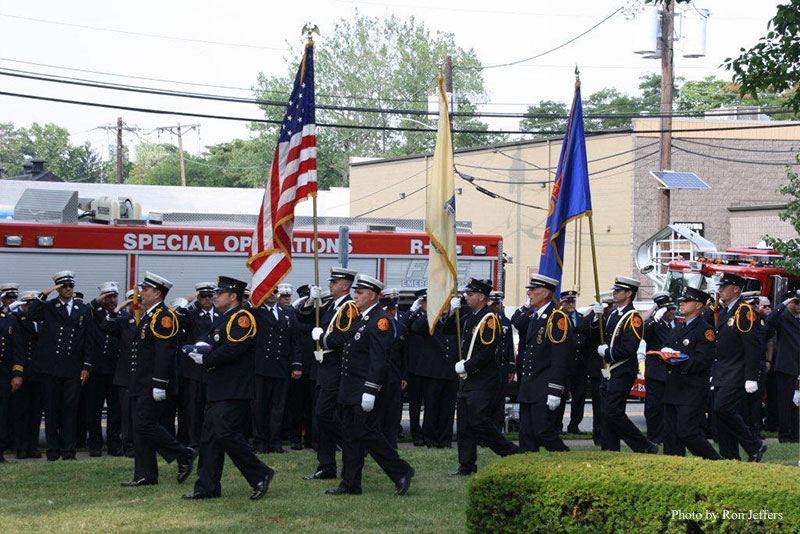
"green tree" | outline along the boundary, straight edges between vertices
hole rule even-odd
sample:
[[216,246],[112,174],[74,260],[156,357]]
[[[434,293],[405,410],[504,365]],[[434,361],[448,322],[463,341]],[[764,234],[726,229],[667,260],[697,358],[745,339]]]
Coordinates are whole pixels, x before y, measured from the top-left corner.
[[[440,64],[448,54],[452,56],[454,65],[453,82],[458,111],[475,111],[475,103],[487,99],[480,63],[474,50],[457,47],[453,34],[437,32],[433,34],[420,22],[413,18],[403,20],[395,16],[384,18],[362,16],[357,11],[352,19],[340,19],[326,32],[326,37],[315,49],[315,77],[317,104],[395,109],[400,108],[427,112],[427,97],[435,93]],[[418,153],[433,150],[436,135],[432,132],[403,132],[382,130],[319,128],[317,134],[319,180],[322,187],[346,184],[349,160],[353,156],[367,157],[394,156]],[[436,117],[419,115],[412,117],[397,113],[370,113],[361,111],[317,109],[317,122],[376,127],[394,126],[421,128],[413,119],[436,129]],[[269,78],[260,73],[255,93],[259,98],[277,100],[286,99],[297,68],[297,58],[291,58],[287,76]],[[459,147],[496,142],[502,138],[497,136],[454,134],[454,146]],[[486,129],[486,125],[474,118],[454,116],[454,129]],[[280,120],[284,112],[282,106],[262,106],[268,118]],[[253,125],[254,129],[274,140],[276,126]]]
[[71,147],[68,152],[67,167],[68,165],[67,176],[68,181],[86,182],[97,183],[102,181],[103,177],[103,162],[98,152],[94,149],[88,140],[84,144],[76,147]]
[[65,128],[49,123],[43,126],[33,122],[29,128],[21,130],[21,134],[24,138],[22,149],[25,159],[37,158],[46,160],[46,169],[67,181],[71,177],[69,168],[70,136],[69,131]]
[[[529,106],[525,114],[526,116],[520,121],[519,126],[520,130],[537,131],[555,131],[562,130],[566,127],[567,121],[565,117],[569,112],[568,106],[563,102],[548,100],[544,100],[533,106]],[[563,117],[551,117],[554,115],[559,115]]]
[[[780,187],[779,191],[789,197],[786,208],[779,215],[780,219],[789,222],[794,228],[798,235],[800,235],[800,176],[796,170],[800,165],[800,155],[795,154],[795,167],[788,165],[787,170],[788,183]],[[800,276],[800,238],[796,238],[784,240],[767,236],[766,240],[767,244],[786,257],[780,264],[785,269],[795,275]]]
[[0,168],[4,168],[4,176],[14,176],[21,175],[23,170],[22,165],[25,161],[25,157],[23,148],[28,142],[24,130],[16,129],[11,121],[4,123],[0,123]]

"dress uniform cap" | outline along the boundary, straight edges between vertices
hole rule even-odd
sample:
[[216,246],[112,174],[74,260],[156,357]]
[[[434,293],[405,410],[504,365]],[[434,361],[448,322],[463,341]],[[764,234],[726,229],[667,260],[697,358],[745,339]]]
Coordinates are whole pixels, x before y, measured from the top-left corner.
[[504,293],[501,291],[491,291],[489,297],[490,301],[495,302],[502,302],[504,298]]
[[554,291],[558,285],[559,281],[553,278],[538,273],[532,275],[528,285],[525,287],[528,289],[532,289],[540,287],[543,287]]
[[677,301],[681,302],[690,301],[699,302],[704,304],[711,298],[709,294],[699,289],[691,287],[685,287],[683,292]]
[[664,291],[660,291],[653,294],[653,299],[659,308],[663,308],[669,306],[672,302],[672,296],[668,292]]
[[417,298],[427,299],[427,288],[422,288],[415,291],[413,295]]
[[300,286],[299,286],[296,291],[301,298],[304,297],[308,297],[310,294],[310,286],[309,284],[305,284]]
[[760,298],[761,294],[761,292],[757,290],[752,290],[754,291],[749,291],[743,292],[741,296],[745,300],[749,300],[756,299]]
[[112,281],[102,283],[98,286],[98,290],[101,294],[104,293],[108,293],[112,292],[119,295],[119,289],[117,283]]
[[56,284],[73,283],[74,285],[74,272],[66,270],[65,271],[61,271],[53,275],[53,279]]
[[484,294],[488,297],[492,290],[492,284],[491,280],[487,279],[483,279],[469,278],[466,285],[465,290],[467,292],[475,292]]
[[213,293],[216,287],[216,284],[212,282],[202,282],[195,284],[195,289],[199,295],[203,295],[206,296]]
[[719,281],[718,286],[721,287],[727,285],[732,285],[740,287],[744,287],[745,283],[745,279],[742,277],[733,273],[728,272],[723,274]]
[[73,296],[75,300],[82,301],[84,297],[84,296],[83,292],[77,291],[75,291],[73,295]]
[[399,302],[399,293],[395,288],[390,290],[385,290],[379,301],[382,306],[387,307],[396,308]]
[[640,282],[637,280],[632,278],[621,276],[617,276],[614,283],[612,290],[630,290],[636,292],[640,286]]
[[244,293],[247,287],[247,282],[225,276],[219,276],[215,292],[231,292]]
[[145,276],[142,282],[142,287],[147,286],[152,287],[159,290],[165,295],[173,285],[170,281],[160,276],[155,274],[148,271],[145,274]]
[[357,275],[357,271],[347,269],[340,267],[332,266],[330,269],[329,281],[344,279],[351,281],[354,281]]
[[35,300],[38,298],[38,291],[28,290],[21,293],[20,300],[24,302]]
[[561,292],[560,299],[563,301],[572,301],[577,300],[578,294],[579,293],[575,290],[567,290]]
[[358,274],[355,278],[353,289],[367,289],[379,293],[383,290],[384,284],[379,280],[370,276],[362,274]]
[[278,287],[278,293],[281,295],[291,295],[293,291],[292,285],[287,283],[283,283],[285,284],[279,284]]
[[243,291],[243,295],[245,299],[249,299],[251,295],[251,290],[249,287],[245,287]]
[[0,297],[7,298],[16,297],[19,291],[19,284],[15,283],[5,283],[0,286]]
[[126,301],[128,300],[132,300],[134,296],[134,291],[135,290],[131,289],[127,291],[126,290],[125,297]]

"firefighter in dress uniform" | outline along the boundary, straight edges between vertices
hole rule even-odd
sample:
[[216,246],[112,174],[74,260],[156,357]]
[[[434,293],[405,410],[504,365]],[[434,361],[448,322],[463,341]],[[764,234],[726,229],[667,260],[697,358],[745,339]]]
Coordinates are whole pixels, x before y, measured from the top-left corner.
[[380,305],[389,317],[394,335],[394,340],[389,351],[390,357],[390,364],[385,393],[387,398],[386,409],[380,415],[378,425],[392,448],[397,449],[398,430],[401,426],[402,414],[402,401],[403,379],[407,357],[408,346],[407,342],[408,334],[405,324],[397,319],[399,299],[398,291],[394,290],[388,294],[381,297]]
[[218,314],[207,334],[198,340],[211,347],[207,354],[196,350],[188,353],[194,364],[203,366],[207,371],[207,399],[201,439],[200,455],[198,465],[198,478],[193,492],[182,495],[185,500],[215,498],[221,496],[221,480],[226,453],[254,490],[249,498],[256,501],[265,495],[275,472],[258,459],[251,450],[242,432],[249,420],[250,405],[255,393],[254,370],[254,352],[257,329],[256,320],[251,312],[242,308],[241,303],[246,282],[220,275],[215,292],[215,304]]
[[497,316],[500,324],[501,334],[497,356],[500,369],[500,393],[496,402],[493,416],[496,426],[502,430],[505,430],[505,419],[506,397],[513,394],[511,386],[516,375],[516,358],[513,340],[513,326],[510,319],[505,315],[503,300],[505,294],[501,291],[491,291],[489,299],[489,310]]
[[520,452],[519,447],[504,437],[492,418],[500,383],[500,370],[497,360],[497,347],[500,336],[500,326],[496,316],[490,312],[487,303],[492,287],[492,281],[469,278],[465,290],[466,305],[462,306],[459,298],[451,298],[450,313],[445,323],[444,333],[455,334],[457,327],[455,310],[459,308],[463,360],[458,361],[454,368],[460,379],[457,400],[457,431],[459,467],[450,475],[465,476],[477,471],[477,444],[486,446],[501,457]]
[[[645,409],[645,416],[648,440],[658,444],[663,443],[664,421],[664,408],[663,401],[667,371],[667,365],[659,356],[645,355],[644,366],[644,375],[646,386]],[[649,317],[644,320],[646,344],[648,348],[658,349],[668,345],[667,341],[672,331],[676,326],[674,319],[676,309],[668,292],[658,292],[653,295],[654,307],[650,311]]]
[[[287,401],[291,409],[286,411],[288,419],[287,423],[290,446],[293,450],[300,450],[304,448],[316,448],[317,439],[317,426],[314,416],[317,374],[319,365],[314,356],[315,343],[311,337],[312,324],[299,320],[299,310],[309,297],[310,286],[306,284],[297,288],[299,299],[292,304],[293,313],[298,317],[297,324],[299,331],[298,339],[301,361],[292,363],[291,379]],[[300,440],[304,437],[305,444]]]
[[337,400],[342,407],[342,453],[343,465],[340,485],[325,492],[330,495],[361,494],[361,476],[364,464],[365,453],[369,453],[384,472],[395,484],[395,495],[401,496],[407,493],[415,471],[409,464],[400,458],[397,452],[390,444],[379,426],[380,417],[388,408],[385,388],[390,370],[390,351],[395,335],[388,316],[379,305],[379,298],[384,286],[382,282],[370,276],[359,274],[354,280],[355,300],[359,313],[354,319],[350,331],[337,336],[337,342],[343,342],[341,369],[341,381]]
[[774,373],[776,380],[778,420],[778,438],[781,443],[787,442],[796,443],[800,440],[800,423],[798,423],[798,406],[792,401],[793,397],[797,398],[797,379],[800,374],[800,290],[795,290],[785,295],[783,300],[767,318],[767,323],[776,330],[779,342]]
[[550,451],[568,451],[569,449],[559,436],[561,424],[557,411],[565,396],[568,374],[575,349],[574,328],[567,314],[554,306],[553,297],[559,280],[540,274],[534,274],[527,287],[530,307],[521,307],[514,315],[514,324],[524,341],[520,359],[520,380],[517,398],[520,405],[520,449],[526,452],[538,452],[541,446]]
[[733,273],[725,273],[720,280],[718,290],[722,307],[716,327],[716,357],[712,370],[711,384],[714,389],[714,413],[717,424],[719,451],[723,458],[739,460],[739,444],[748,453],[748,461],[760,462],[767,447],[766,443],[753,434],[743,419],[741,411],[747,393],[758,391],[758,380],[761,355],[761,347],[756,326],[758,318],[753,308],[742,300],[741,295],[745,279]]
[[178,461],[177,479],[179,483],[184,482],[192,472],[195,449],[184,446],[165,428],[159,424],[170,381],[173,377],[179,327],[177,315],[165,305],[163,301],[172,285],[170,281],[153,273],[147,272],[142,283],[142,307],[145,311],[136,327],[136,334],[131,343],[131,385],[129,391],[134,399],[132,403],[132,419],[135,456],[133,480],[120,483],[127,488],[157,484],[159,475],[156,454],[160,454],[167,462]]
[[[52,277],[56,285],[41,293],[38,299],[30,302],[28,315],[30,319],[39,323],[40,329],[33,365],[40,371],[44,395],[47,448],[47,459],[52,462],[58,459],[73,460],[76,456],[79,399],[81,388],[89,378],[93,353],[92,319],[89,306],[75,299],[73,294],[75,282],[74,273],[70,271],[61,271]],[[45,300],[52,291],[58,291],[58,297],[50,300]]]
[[17,316],[6,309],[0,309],[0,463],[5,462],[4,451],[11,442],[11,435],[9,426],[11,398],[12,394],[16,395],[22,385],[24,368],[24,354],[19,343],[15,343],[15,338],[19,336]]
[[12,395],[12,405],[17,459],[34,458],[41,458],[41,453],[38,448],[41,422],[43,410],[43,393],[39,372],[32,366],[38,334],[38,324],[30,320],[27,314],[30,302],[38,298],[38,291],[25,291],[20,296],[20,301],[12,306],[14,314],[17,318],[18,327],[15,332],[14,341],[22,355],[20,364],[23,368],[17,370],[22,383],[16,395]]
[[[579,426],[584,417],[589,362],[596,352],[590,345],[590,328],[589,321],[575,309],[578,295],[577,290],[566,290],[561,292],[560,299],[561,309],[570,319],[574,338],[573,353],[568,376],[568,390],[570,401],[570,420],[567,427],[567,432],[573,434],[583,434]],[[562,405],[558,408],[557,429],[561,431],[566,402],[563,398]]]

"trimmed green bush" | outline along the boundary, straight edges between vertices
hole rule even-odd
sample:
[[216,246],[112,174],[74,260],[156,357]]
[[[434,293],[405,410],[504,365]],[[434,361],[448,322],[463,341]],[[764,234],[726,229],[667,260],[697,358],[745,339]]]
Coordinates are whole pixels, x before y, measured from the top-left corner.
[[510,456],[492,463],[473,476],[468,486],[467,523],[470,531],[483,534],[506,532],[531,533],[585,533],[618,532],[622,533],[777,532],[800,533],[800,470],[796,467],[724,461],[713,462],[697,458],[606,452],[544,453]]

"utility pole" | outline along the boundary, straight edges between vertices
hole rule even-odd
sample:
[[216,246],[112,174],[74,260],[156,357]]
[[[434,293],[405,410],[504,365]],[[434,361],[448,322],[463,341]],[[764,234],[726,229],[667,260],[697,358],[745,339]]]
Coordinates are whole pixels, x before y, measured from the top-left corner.
[[[664,2],[661,20],[661,95],[660,148],[660,171],[671,170],[672,108],[674,82],[673,73],[673,41],[675,0]],[[670,222],[670,189],[659,189],[658,196],[658,228],[665,228]]]
[[155,128],[158,131],[167,131],[177,136],[178,142],[178,151],[180,167],[180,178],[182,187],[186,187],[185,164],[183,152],[182,136],[184,132],[188,132],[198,128],[199,130],[200,124],[182,125],[179,123],[175,126],[168,126]]
[[123,150],[122,133],[123,125],[122,118],[118,116],[117,123],[117,137],[116,160],[116,177],[118,185],[123,183]]

